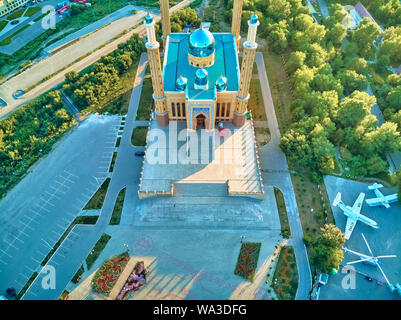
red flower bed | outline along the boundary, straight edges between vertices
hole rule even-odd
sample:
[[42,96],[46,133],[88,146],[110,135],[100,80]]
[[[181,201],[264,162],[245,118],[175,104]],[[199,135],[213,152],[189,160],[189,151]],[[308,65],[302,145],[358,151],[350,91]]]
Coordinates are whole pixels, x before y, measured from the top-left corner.
[[253,282],[253,278],[256,271],[257,265],[261,244],[262,243],[256,243],[246,242],[242,244],[236,267],[234,273]]
[[105,294],[109,294],[120,275],[128,262],[128,256],[125,252],[124,254],[117,256],[111,258],[106,260],[96,273],[92,281],[92,285],[96,292]]

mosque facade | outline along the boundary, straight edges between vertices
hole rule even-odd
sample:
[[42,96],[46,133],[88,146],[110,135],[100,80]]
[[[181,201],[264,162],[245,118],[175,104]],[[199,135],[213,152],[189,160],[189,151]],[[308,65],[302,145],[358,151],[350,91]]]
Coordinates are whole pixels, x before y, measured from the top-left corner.
[[195,130],[200,129],[213,129],[219,124],[229,122],[240,128],[244,123],[247,117],[247,109],[249,97],[249,88],[252,75],[255,54],[257,46],[256,39],[257,28],[259,24],[258,17],[253,14],[248,22],[248,34],[242,50],[242,65],[239,64],[240,29],[243,0],[235,0],[234,3],[231,33],[213,33],[202,27],[190,33],[171,33],[168,0],[160,0],[164,50],[163,63],[161,65],[160,46],[156,39],[154,26],[155,22],[150,14],[146,15],[144,24],[147,32],[147,41],[146,45],[152,79],[155,114],[158,125],[167,126],[171,120],[186,123],[187,128]]

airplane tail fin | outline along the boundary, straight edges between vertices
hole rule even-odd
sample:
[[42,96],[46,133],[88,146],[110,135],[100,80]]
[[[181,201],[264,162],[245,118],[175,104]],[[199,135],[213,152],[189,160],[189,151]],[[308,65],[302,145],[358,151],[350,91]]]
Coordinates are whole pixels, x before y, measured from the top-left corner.
[[336,207],[341,201],[341,192],[338,192],[332,204],[332,205]]
[[383,187],[383,185],[381,184],[375,183],[372,185],[368,186],[368,189],[371,190],[379,189]]

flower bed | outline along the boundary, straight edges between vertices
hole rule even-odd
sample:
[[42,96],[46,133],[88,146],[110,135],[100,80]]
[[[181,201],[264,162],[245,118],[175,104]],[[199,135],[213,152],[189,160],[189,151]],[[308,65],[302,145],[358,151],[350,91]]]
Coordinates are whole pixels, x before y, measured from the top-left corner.
[[92,285],[94,289],[97,293],[100,293],[108,295],[112,289],[126,265],[129,259],[127,253],[122,253],[124,254],[107,259],[103,264],[98,270],[92,280]]
[[149,270],[144,265],[144,261],[139,261],[141,262],[137,262],[132,272],[125,283],[116,300],[123,300],[130,291],[135,291],[139,290],[140,287],[146,283],[146,274],[147,274]]
[[239,255],[236,267],[234,273],[248,280],[253,281],[254,276],[256,271],[257,265],[261,244],[262,243],[256,243],[246,242],[242,244]]

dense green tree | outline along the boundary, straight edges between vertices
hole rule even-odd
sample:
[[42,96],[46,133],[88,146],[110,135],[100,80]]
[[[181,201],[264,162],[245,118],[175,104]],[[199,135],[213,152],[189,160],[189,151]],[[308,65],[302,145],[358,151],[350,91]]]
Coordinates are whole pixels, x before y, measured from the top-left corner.
[[295,52],[291,52],[290,56],[286,64],[286,68],[289,73],[291,74],[293,73],[303,65],[306,58],[306,54],[304,52],[296,51]]
[[399,86],[393,89],[389,92],[387,97],[386,100],[389,106],[390,107],[400,111],[401,107],[401,86]]
[[359,52],[362,57],[367,58],[372,57],[375,51],[374,44],[381,31],[379,27],[373,22],[369,18],[365,18],[360,21],[358,26],[353,33],[352,38],[353,42],[355,42],[359,49]]
[[311,264],[315,266],[318,270],[325,273],[329,273],[333,269],[338,270],[340,263],[343,259],[343,254],[342,247],[345,242],[344,234],[334,225],[330,224],[326,224],[321,230],[321,235],[317,237],[313,243],[311,250]]
[[326,37],[327,41],[331,41],[333,44],[338,46],[342,44],[343,39],[346,37],[347,33],[346,29],[344,28],[342,24],[338,23],[336,23],[333,27],[329,28],[326,34]]
[[363,91],[367,89],[369,84],[367,79],[365,75],[359,74],[353,70],[342,70],[338,72],[337,77],[341,82],[344,88],[344,93],[347,95],[351,93],[356,90]]
[[[388,55],[391,64],[397,66],[401,64],[401,25],[396,27],[391,27],[385,30],[384,35],[384,39],[381,46],[379,51],[380,55]],[[401,15],[401,10],[400,13]]]
[[340,103],[338,111],[336,113],[336,117],[339,123],[340,123],[345,127],[354,127],[370,114],[371,107],[375,104],[376,100],[374,96],[371,96],[365,92],[361,92],[356,90],[348,97],[347,97]]

